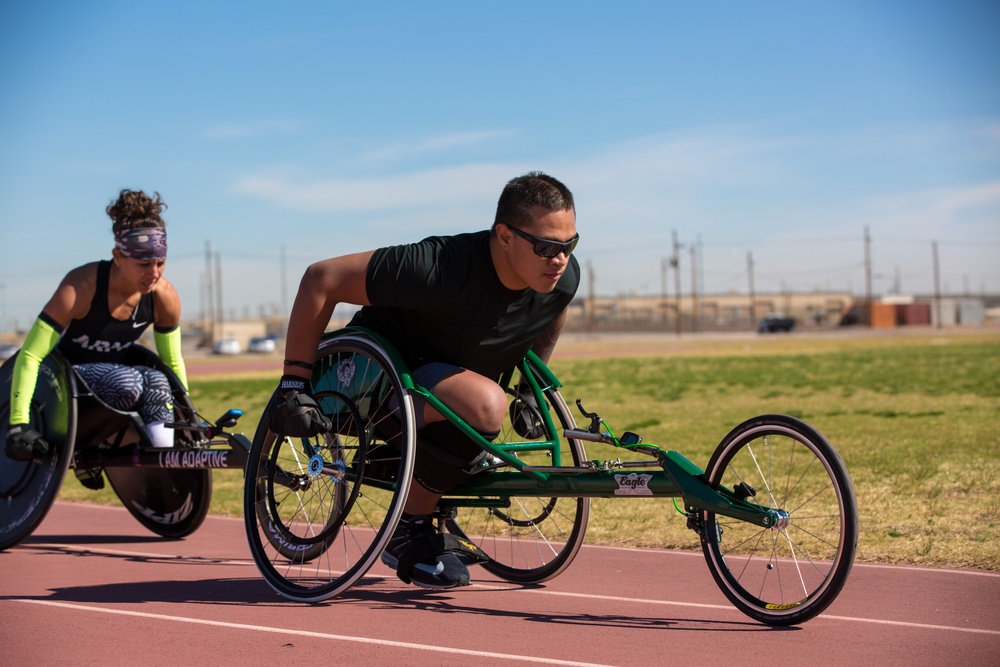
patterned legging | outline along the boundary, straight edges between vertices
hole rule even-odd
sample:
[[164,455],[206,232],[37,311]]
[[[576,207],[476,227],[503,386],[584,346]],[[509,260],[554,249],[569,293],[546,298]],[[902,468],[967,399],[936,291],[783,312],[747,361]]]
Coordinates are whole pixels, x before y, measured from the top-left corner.
[[140,414],[146,423],[170,421],[173,417],[173,400],[170,385],[164,374],[154,369],[142,366],[129,366],[111,363],[88,363],[75,365],[74,368],[96,395],[113,408],[120,410],[134,410]]

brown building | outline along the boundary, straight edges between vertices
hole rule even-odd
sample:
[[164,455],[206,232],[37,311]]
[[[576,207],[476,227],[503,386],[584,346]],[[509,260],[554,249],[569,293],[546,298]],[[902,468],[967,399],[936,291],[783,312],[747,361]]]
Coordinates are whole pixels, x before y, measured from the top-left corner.
[[698,298],[687,296],[680,299],[651,296],[630,296],[579,298],[572,304],[567,326],[570,330],[676,330],[679,325],[682,331],[715,331],[756,329],[758,321],[766,315],[776,313],[795,318],[797,327],[822,327],[839,325],[843,315],[850,310],[855,301],[854,295],[844,292],[815,292],[807,293],[758,294],[752,299],[746,294],[705,295]]

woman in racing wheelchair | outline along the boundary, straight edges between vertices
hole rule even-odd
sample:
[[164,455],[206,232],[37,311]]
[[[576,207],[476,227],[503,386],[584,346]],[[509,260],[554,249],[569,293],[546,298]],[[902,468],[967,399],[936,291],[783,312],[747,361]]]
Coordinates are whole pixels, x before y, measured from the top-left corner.
[[187,389],[186,371],[181,352],[180,301],[175,289],[163,276],[167,251],[165,224],[160,214],[167,207],[156,192],[152,198],[143,192],[124,189],[105,211],[112,220],[115,243],[111,259],[88,263],[74,269],[65,276],[28,333],[14,367],[11,387],[9,425],[5,448],[6,457],[19,461],[33,461],[48,454],[50,445],[39,432],[30,427],[30,407],[43,360],[56,348],[73,366],[77,374],[101,400],[117,410],[133,410],[143,417],[149,441],[156,447],[172,447],[175,432],[164,425],[173,419],[172,390],[164,373],[148,367],[124,365],[126,351],[152,323],[157,353]]

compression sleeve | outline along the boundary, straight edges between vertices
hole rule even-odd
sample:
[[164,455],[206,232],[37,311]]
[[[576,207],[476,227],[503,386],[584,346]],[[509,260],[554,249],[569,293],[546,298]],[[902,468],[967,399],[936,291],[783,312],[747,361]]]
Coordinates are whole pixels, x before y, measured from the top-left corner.
[[185,390],[188,390],[188,382],[186,374],[186,367],[182,356],[181,345],[181,334],[179,325],[167,330],[163,330],[154,326],[154,340],[158,354],[165,363],[177,376]]
[[54,326],[55,322],[42,313],[36,320],[28,334],[16,360],[13,372],[10,403],[10,424],[30,424],[30,405],[36,385],[41,362],[55,347],[61,336],[61,332]]

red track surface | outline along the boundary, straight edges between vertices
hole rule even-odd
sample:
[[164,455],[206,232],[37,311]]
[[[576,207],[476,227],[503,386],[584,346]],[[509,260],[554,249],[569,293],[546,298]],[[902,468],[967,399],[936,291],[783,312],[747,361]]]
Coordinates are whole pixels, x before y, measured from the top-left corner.
[[1000,662],[1000,574],[982,572],[857,565],[842,595],[826,613],[798,628],[774,629],[753,622],[734,609],[716,588],[701,554],[585,546],[569,571],[541,587],[525,588],[498,581],[479,569],[473,587],[434,593],[404,585],[380,565],[343,597],[313,606],[279,599],[259,576],[250,556],[241,519],[210,517],[196,533],[183,541],[167,541],[147,533],[124,509],[58,502],[32,537],[0,557],[0,665],[85,664],[204,665],[272,662],[381,665],[446,664],[683,665],[772,666],[793,664],[986,665]]

